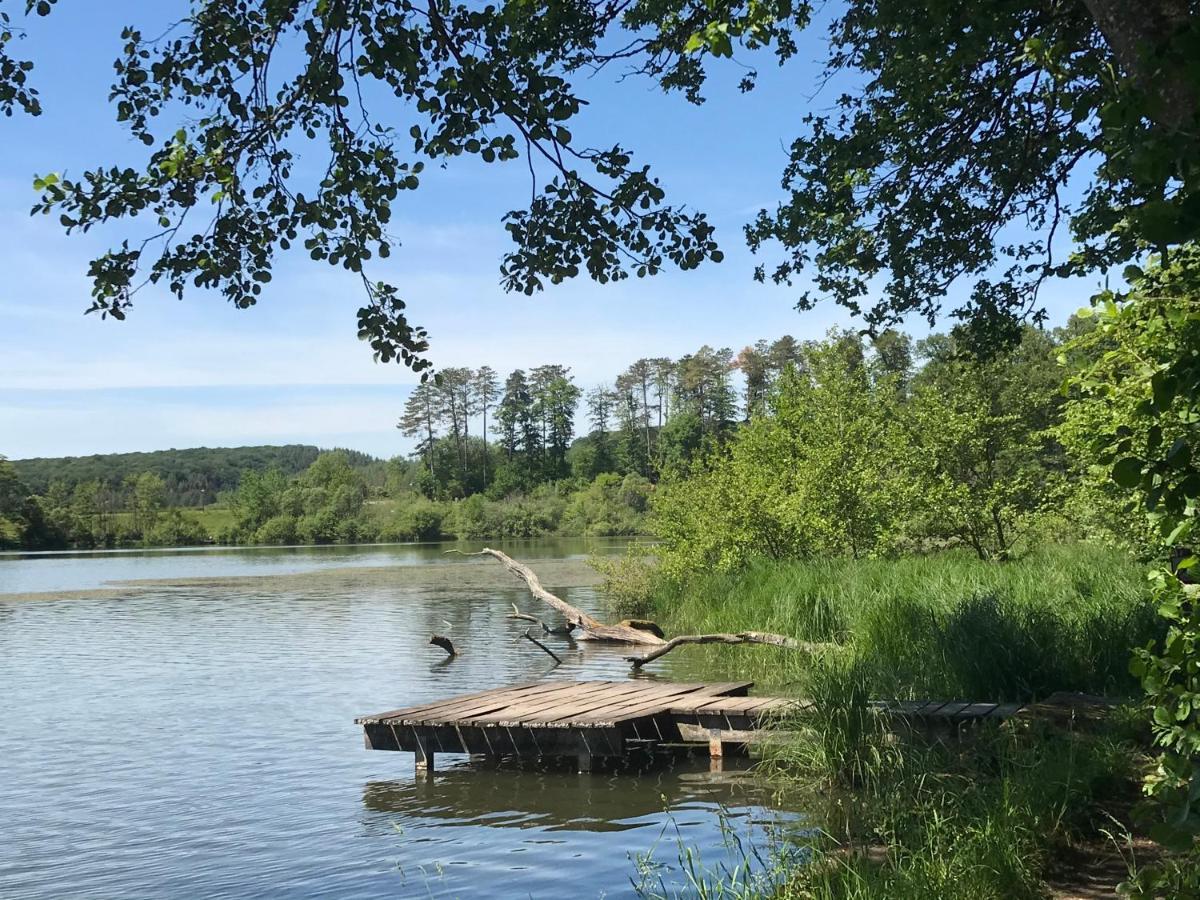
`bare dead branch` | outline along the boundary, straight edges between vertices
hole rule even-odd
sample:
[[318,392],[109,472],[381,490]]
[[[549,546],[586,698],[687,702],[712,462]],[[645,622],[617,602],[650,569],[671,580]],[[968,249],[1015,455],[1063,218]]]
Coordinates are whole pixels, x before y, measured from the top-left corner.
[[[470,556],[490,556],[502,563],[506,569],[524,582],[533,597],[548,605],[564,616],[568,623],[578,629],[577,639],[617,642],[656,646],[663,644],[664,640],[651,631],[622,624],[607,625],[549,592],[541,584],[537,576],[529,567],[517,562],[498,550],[485,548],[478,552],[462,554]],[[463,551],[451,550],[446,552],[459,553]]]
[[529,629],[524,634],[525,638],[537,646],[553,658],[558,665],[562,665],[562,659],[544,644],[532,636]]
[[631,656],[625,658],[636,669],[663,656],[680,645],[717,643],[728,644],[755,644],[776,646],[787,649],[800,649],[812,653],[828,648],[833,645],[816,643],[804,642],[779,634],[748,631],[739,633],[721,633],[677,636],[641,656]]

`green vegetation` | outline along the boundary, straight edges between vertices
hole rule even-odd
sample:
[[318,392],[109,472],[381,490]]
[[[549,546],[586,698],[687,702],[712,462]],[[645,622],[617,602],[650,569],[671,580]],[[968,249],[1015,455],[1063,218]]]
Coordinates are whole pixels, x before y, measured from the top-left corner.
[[[201,448],[118,454],[100,454],[84,457],[22,459],[12,461],[16,474],[32,493],[42,495],[50,491],[52,483],[70,492],[83,483],[100,483],[110,487],[124,484],[128,479],[147,473],[154,474],[162,480],[167,504],[173,506],[200,507],[214,502],[219,494],[236,488],[243,472],[275,468],[288,475],[297,474],[312,464],[320,451],[314,446],[298,445],[227,448]],[[366,455],[348,451],[359,465],[371,460]]]
[[806,342],[763,402],[763,413],[679,477],[668,477],[655,503],[655,530],[665,541],[664,566],[673,576],[711,568],[729,572],[758,555],[779,559],[821,555],[882,556],[954,546],[968,547],[982,559],[1008,559],[1036,529],[1060,525],[1068,535],[1090,526],[1090,510],[1076,502],[1076,522],[1070,522],[1067,500],[1076,494],[1077,466],[1058,431],[1066,398],[1059,389],[1064,373],[1055,361],[1065,341],[1084,328],[1077,323],[1053,334],[1029,327],[1016,348],[982,362],[965,355],[957,337],[936,335],[913,344],[905,335],[888,331],[870,345],[856,334],[835,331],[825,342]]
[[[585,104],[574,82],[617,61],[698,104],[711,70],[753,90],[758,69],[719,61],[765,50],[783,64],[799,52],[798,33],[827,24],[826,82],[842,93],[798,118],[777,204],[746,226],[752,250],[783,255],[758,267],[758,279],[811,285],[796,297],[801,310],[832,297],[878,337],[914,313],[933,322],[952,296],[960,326],[910,374],[897,347],[875,344],[872,361],[844,335],[810,350],[774,393],[750,391],[750,413],[768,412],[737,433],[726,397],[676,368],[676,391],[694,391],[693,404],[659,423],[657,455],[648,419],[651,359],[612,396],[588,397],[593,420],[623,423],[615,449],[606,425],[593,425],[584,484],[607,472],[669,480],[653,512],[667,542],[663,573],[684,589],[708,567],[732,574],[765,559],[884,558],[966,546],[982,561],[1009,565],[1051,534],[1117,541],[1160,563],[1151,586],[1159,622],[1136,653],[1158,757],[1145,782],[1154,837],[1182,859],[1146,869],[1130,889],[1144,896],[1194,895],[1200,864],[1200,612],[1194,576],[1200,474],[1195,435],[1200,418],[1200,253],[1200,17],[1194,3],[1171,0],[956,4],[849,2],[828,11],[803,2],[501,4],[277,3],[198,4],[166,42],[127,28],[112,97],[119,119],[147,149],[137,165],[100,166],[73,180],[51,173],[35,179],[36,213],[57,215],[68,232],[150,213],[149,240],[128,239],[92,262],[92,311],[124,319],[140,283],[215,288],[240,308],[257,302],[278,252],[300,243],[311,257],[362,274],[366,297],[357,325],[378,358],[428,368],[426,332],[411,325],[394,287],[364,274],[372,258],[389,256],[393,202],[425,178],[425,162],[472,155],[489,164],[524,159],[534,187],[529,205],[504,217],[513,246],[501,266],[504,286],[529,293],[584,272],[601,283],[721,260],[705,214],[666,202],[666,191],[615,137],[576,139],[571,130]],[[804,896],[1035,896],[1042,849],[1079,824],[1094,787],[1116,771],[1104,744],[1035,735],[980,748],[965,771],[944,755],[907,747],[899,764],[865,770],[886,801],[875,831],[888,843],[884,863],[812,865],[795,888]],[[471,443],[462,393],[449,400],[452,434],[439,448],[429,410],[412,409],[411,429],[427,429],[425,504],[469,498],[471,523],[488,522],[487,504],[522,491],[521,528],[543,528],[568,470],[570,379],[547,366],[543,381],[514,372],[498,405],[503,466]],[[331,464],[290,484],[265,474],[237,500],[235,528],[348,539],[364,498]],[[1100,327],[1077,342],[1049,341],[1077,372],[1066,399],[1045,390],[1039,290],[1049,278],[1074,276],[1108,284],[1093,300]],[[1045,600],[1040,607],[979,606],[967,619],[1018,646],[1024,632],[1067,640],[1067,661],[1083,646]],[[0,537],[38,540],[67,502],[42,509],[0,471]],[[6,51],[19,29],[0,12],[0,110],[41,112],[28,63]],[[954,612],[894,622],[896,642],[954,629]],[[1142,626],[1104,609],[1084,621],[1114,641],[1137,636]],[[376,121],[361,97],[393,94],[406,119]],[[831,735],[853,733],[853,690],[831,706]],[[328,153],[328,165],[294,165],[302,137]],[[213,218],[180,232],[191,209],[217,199]],[[133,485],[134,518],[144,530],[153,516]],[[100,512],[86,490],[80,501],[94,537]],[[184,123],[160,113],[187,105],[201,112]],[[50,16],[56,0],[39,0],[25,11]],[[1068,665],[1053,677],[1084,677]]]
[[[1045,897],[1047,880],[1075,866],[1086,871],[1117,853],[1108,835],[1127,841],[1140,777],[1149,766],[1149,726],[1141,712],[1118,709],[1103,726],[1070,728],[1019,722],[988,726],[956,737],[912,733],[874,717],[865,706],[868,698],[954,698],[1027,701],[1065,690],[1130,698],[1137,692],[1127,649],[1161,636],[1163,630],[1142,565],[1125,552],[1089,543],[1044,545],[1003,564],[985,560],[965,549],[892,559],[817,558],[785,560],[757,559],[730,573],[702,573],[680,582],[643,563],[610,564],[609,578],[670,631],[700,632],[757,629],[789,633],[825,647],[814,654],[757,649],[695,648],[684,664],[708,677],[751,677],[764,689],[814,699],[817,711],[787,724],[793,737],[769,747],[761,764],[790,800],[808,810],[820,832],[799,840],[809,851],[797,855],[794,841],[777,847],[767,875],[742,892],[720,873],[709,873],[707,896],[802,898],[974,898]],[[1176,863],[1169,877],[1185,887],[1186,866]],[[1183,889],[1160,896],[1192,896]]]
[[[704,672],[725,671],[816,700],[818,714],[793,724],[796,737],[772,751],[767,759],[780,782],[805,784],[837,802],[814,802],[823,831],[804,865],[778,860],[781,897],[1039,897],[1072,854],[1104,854],[1109,833],[1152,835],[1164,856],[1134,869],[1127,888],[1137,896],[1193,896],[1197,888],[1186,815],[1196,674],[1190,666],[1190,497],[1200,493],[1192,467],[1194,409],[1179,401],[1184,374],[1168,382],[1150,360],[1179,358],[1136,317],[1161,315],[1175,341],[1195,346],[1193,312],[1178,311],[1164,272],[1149,310],[1137,303],[1109,307],[1097,325],[1086,315],[1055,334],[1027,328],[1016,346],[983,359],[964,349],[957,334],[909,344],[891,332],[870,345],[848,332],[804,345],[750,422],[680,475],[667,477],[652,500],[652,528],[663,538],[656,565],[639,556],[604,566],[614,600],[679,632],[777,631],[820,645],[812,654],[700,650]],[[1061,691],[1103,695],[1131,704],[1091,729],[1013,722],[946,743],[888,726],[869,713],[869,697],[1031,701]],[[1146,528],[1126,527],[1139,490],[1158,491],[1158,509]],[[1173,549],[1181,575],[1148,579],[1139,559]],[[1161,805],[1136,805],[1142,778]],[[1137,432],[1128,427],[1150,403],[1158,406]],[[1139,680],[1151,690],[1154,706],[1137,704]],[[1151,740],[1168,751],[1151,763]],[[1175,821],[1160,818],[1164,800]]]
[[[946,697],[1028,700],[1062,690],[1122,697],[1134,694],[1138,682],[1129,672],[1129,647],[1142,644],[1160,632],[1143,567],[1122,551],[1084,543],[1044,546],[1000,567],[961,550],[891,560],[835,558],[777,561],[759,559],[731,573],[707,573],[679,582],[659,577],[641,609],[676,633],[733,632],[757,629],[792,635],[803,640],[835,645],[835,656],[861,659],[858,672],[871,696],[907,699]],[[729,664],[767,687],[804,684],[823,663],[804,654],[745,650]],[[698,650],[707,669],[730,657],[729,649]]]

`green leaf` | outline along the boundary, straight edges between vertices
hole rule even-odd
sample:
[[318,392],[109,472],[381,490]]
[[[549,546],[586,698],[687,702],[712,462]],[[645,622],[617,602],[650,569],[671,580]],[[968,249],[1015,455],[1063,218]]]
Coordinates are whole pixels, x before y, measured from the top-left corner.
[[1173,442],[1166,455],[1165,462],[1170,466],[1174,468],[1184,468],[1191,462],[1191,450],[1189,445],[1184,438],[1178,438]]
[[1126,488],[1136,487],[1141,482],[1143,464],[1141,460],[1135,457],[1125,457],[1117,462],[1113,467],[1111,474],[1112,479],[1120,486]]
[[1126,266],[1123,271],[1123,276],[1126,281],[1132,284],[1144,278],[1144,272],[1139,266],[1130,264]]

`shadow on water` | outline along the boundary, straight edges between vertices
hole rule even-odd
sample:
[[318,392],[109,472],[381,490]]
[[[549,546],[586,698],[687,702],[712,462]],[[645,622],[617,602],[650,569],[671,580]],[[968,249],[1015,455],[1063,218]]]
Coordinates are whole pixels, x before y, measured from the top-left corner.
[[577,897],[695,897],[697,880],[722,872],[741,871],[740,879],[757,879],[768,893],[774,882],[769,857],[786,834],[801,836],[811,829],[801,814],[780,811],[777,799],[752,772],[750,760],[727,760],[724,772],[710,772],[707,758],[685,757],[582,776],[569,764],[536,766],[509,761],[499,765],[459,756],[456,762],[438,772],[404,779],[367,781],[362,790],[365,835],[392,841],[397,877],[402,889],[426,896],[480,896],[485,883],[491,897],[562,897],[565,876],[574,879],[570,894]]
[[536,826],[545,830],[622,831],[643,827],[643,818],[659,816],[665,810],[694,802],[731,807],[751,807],[769,802],[769,793],[751,773],[749,760],[728,761],[725,772],[710,773],[708,759],[686,758],[670,763],[655,762],[638,766],[629,765],[589,775],[577,775],[571,762],[536,766],[506,762],[499,765],[458,757],[460,761],[436,773],[403,780],[367,782],[361,799],[373,825],[386,827],[393,820],[437,822],[442,825],[483,825],[496,828]]

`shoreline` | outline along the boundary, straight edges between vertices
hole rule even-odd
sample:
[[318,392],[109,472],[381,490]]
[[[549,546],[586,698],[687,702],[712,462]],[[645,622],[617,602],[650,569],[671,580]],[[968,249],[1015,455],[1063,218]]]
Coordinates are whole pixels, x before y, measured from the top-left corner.
[[[468,590],[524,588],[521,582],[498,565],[481,559],[468,559],[455,562],[435,562],[418,565],[367,566],[336,566],[294,573],[174,578],[134,579],[111,583],[100,588],[34,592],[0,593],[0,602],[48,600],[122,599],[160,591],[187,589],[204,591],[225,588],[255,589],[293,593],[316,589],[322,591],[369,588],[384,589]],[[591,567],[586,559],[530,558],[529,562],[550,590],[597,586],[603,577]]]

